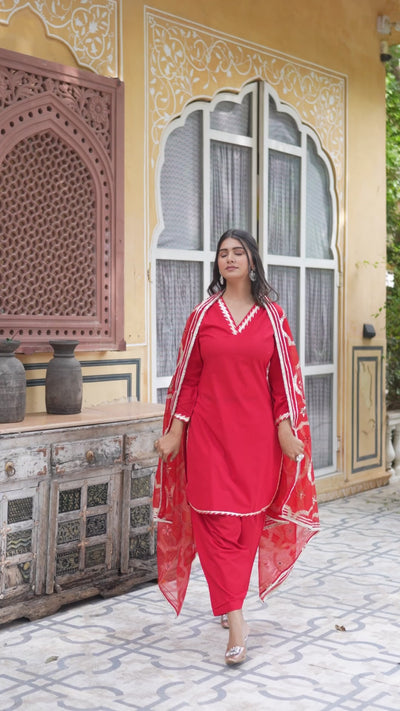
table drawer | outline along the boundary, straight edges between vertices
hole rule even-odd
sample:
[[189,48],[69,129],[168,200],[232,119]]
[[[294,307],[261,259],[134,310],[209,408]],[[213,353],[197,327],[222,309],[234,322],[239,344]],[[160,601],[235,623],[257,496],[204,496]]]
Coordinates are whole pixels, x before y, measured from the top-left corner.
[[0,482],[4,482],[38,477],[45,477],[48,473],[48,447],[28,447],[26,448],[3,450],[0,454]]
[[126,435],[126,441],[125,445],[126,453],[126,460],[128,464],[139,460],[153,460],[157,462],[158,458],[154,448],[154,443],[157,438],[161,436],[162,432],[162,421],[156,421],[144,427],[142,424],[137,426]]
[[51,446],[51,463],[57,475],[63,475],[72,472],[88,470],[106,466],[112,466],[118,464],[122,464],[123,458],[123,436],[116,436],[97,439],[88,439],[64,443],[57,443]]

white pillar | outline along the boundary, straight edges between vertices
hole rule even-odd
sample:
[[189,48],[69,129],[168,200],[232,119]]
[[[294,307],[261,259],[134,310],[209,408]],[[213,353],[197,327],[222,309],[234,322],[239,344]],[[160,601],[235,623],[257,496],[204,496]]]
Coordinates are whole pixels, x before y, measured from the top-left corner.
[[389,416],[387,420],[386,433],[386,469],[390,474],[394,474],[394,470],[392,467],[392,463],[395,457],[395,453],[394,448],[392,442],[392,436],[394,429],[394,427],[390,425]]
[[396,475],[400,475],[400,423],[396,423],[394,430],[393,439],[393,446],[395,454],[394,461],[394,471]]
[[386,470],[392,474],[400,475],[400,411],[392,411],[387,414],[386,439]]

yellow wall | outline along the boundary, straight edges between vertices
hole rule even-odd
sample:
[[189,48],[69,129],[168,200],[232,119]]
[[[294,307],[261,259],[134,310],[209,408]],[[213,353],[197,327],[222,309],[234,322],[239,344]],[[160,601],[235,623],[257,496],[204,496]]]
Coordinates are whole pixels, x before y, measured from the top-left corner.
[[[400,22],[400,10],[397,0],[288,0],[284,3],[273,0],[195,0],[155,0],[150,6],[141,0],[116,2],[108,20],[114,32],[101,30],[109,43],[109,65],[105,61],[106,51],[91,60],[84,53],[84,48],[74,49],[73,29],[62,30],[49,11],[41,19],[31,6],[12,13],[0,10],[0,46],[27,54],[112,75],[116,65],[125,85],[125,325],[126,353],[82,354],[83,360],[139,359],[141,371],[141,398],[149,398],[150,284],[147,274],[151,236],[156,223],[154,192],[155,168],[148,160],[158,155],[158,144],[154,143],[150,91],[145,77],[155,53],[146,19],[153,13],[165,21],[184,23],[211,37],[224,36],[224,42],[276,61],[282,72],[287,64],[297,68],[299,84],[288,89],[288,79],[277,79],[276,88],[281,99],[293,104],[303,119],[314,127],[332,160],[337,182],[339,206],[338,250],[342,275],[339,295],[338,474],[318,482],[321,496],[331,496],[330,492],[356,491],[359,486],[371,485],[384,477],[385,461],[379,466],[352,473],[352,435],[354,368],[354,347],[385,346],[384,313],[375,318],[385,301],[385,131],[384,68],[379,57],[380,36],[376,28],[377,16],[383,13]],[[222,70],[209,90],[202,89],[201,95],[208,99],[220,88],[236,89],[251,77],[239,71],[230,75]],[[123,397],[123,388],[112,391],[93,385],[85,391],[86,405]],[[306,100],[309,83],[327,82],[314,109]],[[33,387],[29,394],[29,409],[43,408],[43,392]],[[370,343],[362,339],[362,323],[374,323],[378,335]],[[26,362],[44,362],[44,356],[25,358]],[[400,41],[400,33],[393,33],[390,42]],[[80,9],[80,0],[73,0],[74,9]],[[170,106],[167,121],[175,114]],[[104,0],[96,5],[110,8]],[[177,102],[176,114],[183,109]],[[130,364],[133,375],[137,366]]]
[[48,37],[45,26],[40,17],[29,8],[23,8],[8,18],[8,24],[0,24],[0,44],[1,48],[18,52],[46,60],[61,63],[70,66],[78,66],[78,63],[73,53],[66,44],[56,39],[52,39]]

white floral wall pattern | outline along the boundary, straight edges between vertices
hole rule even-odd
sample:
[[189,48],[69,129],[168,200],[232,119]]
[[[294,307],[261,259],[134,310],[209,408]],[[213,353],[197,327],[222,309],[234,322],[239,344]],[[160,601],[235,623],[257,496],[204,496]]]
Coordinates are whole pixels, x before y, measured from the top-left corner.
[[217,91],[224,89],[238,90],[245,82],[258,78],[263,79],[276,90],[280,98],[295,107],[302,119],[316,130],[335,167],[338,191],[343,196],[343,187],[345,152],[345,77],[296,60],[235,38],[215,32],[207,28],[148,8],[146,12],[147,44],[147,113],[150,136],[149,155],[150,172],[154,171],[158,156],[162,131],[171,119],[181,113],[186,103],[196,98],[212,98]]
[[48,36],[56,38],[64,42],[70,49],[81,67],[89,68],[100,75],[118,77],[118,27],[117,16],[118,4],[117,0],[98,0],[94,3],[90,0],[0,0],[0,23],[7,24],[15,13],[23,8],[30,7],[41,19],[46,29]]

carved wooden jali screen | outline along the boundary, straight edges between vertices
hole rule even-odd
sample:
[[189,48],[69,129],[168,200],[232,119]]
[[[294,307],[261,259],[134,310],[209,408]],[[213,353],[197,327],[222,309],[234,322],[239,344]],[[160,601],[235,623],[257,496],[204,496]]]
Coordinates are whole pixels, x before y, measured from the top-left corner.
[[124,349],[123,334],[123,86],[119,80],[102,77],[0,49],[0,339],[13,335],[20,341],[24,352],[50,350],[49,339],[76,338],[83,349]]

